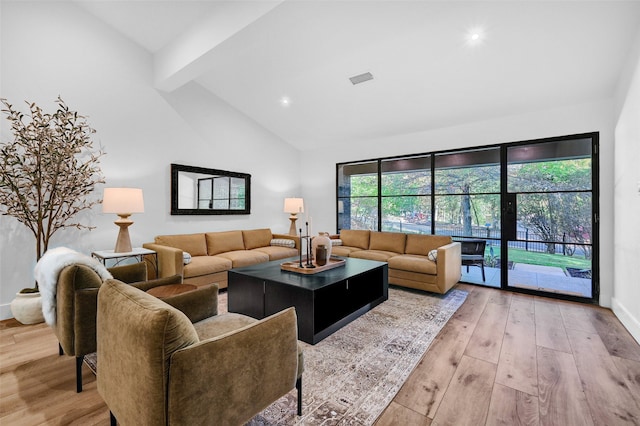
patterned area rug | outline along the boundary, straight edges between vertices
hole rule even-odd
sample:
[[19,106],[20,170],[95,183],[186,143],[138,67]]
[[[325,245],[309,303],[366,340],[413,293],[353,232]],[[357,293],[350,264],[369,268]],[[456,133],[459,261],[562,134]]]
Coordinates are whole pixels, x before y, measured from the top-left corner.
[[[249,426],[344,424],[372,425],[397,393],[441,329],[466,299],[467,293],[461,290],[451,290],[445,296],[391,287],[389,291],[389,299],[317,344],[311,345],[301,342],[304,347],[305,371],[303,377],[303,415],[298,418],[296,390],[292,391],[273,404],[249,422]],[[227,313],[227,292],[219,294],[219,313]],[[85,362],[95,373],[97,366],[95,354],[85,356]]]
[[247,425],[296,425],[345,424],[372,425],[397,393],[441,329],[465,300],[467,292],[453,289],[446,295],[442,296],[392,287],[389,291],[389,299],[317,344],[311,345],[304,343],[305,371],[303,377],[303,413],[301,417],[296,416],[296,392],[292,391],[250,421]]

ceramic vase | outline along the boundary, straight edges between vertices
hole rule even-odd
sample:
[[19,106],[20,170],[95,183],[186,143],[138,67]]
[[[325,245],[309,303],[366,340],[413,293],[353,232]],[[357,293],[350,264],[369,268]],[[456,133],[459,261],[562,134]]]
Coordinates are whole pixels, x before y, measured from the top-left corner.
[[330,258],[331,254],[331,241],[329,237],[325,235],[321,235],[314,237],[312,241],[312,253],[316,254],[317,248],[318,246],[323,245],[326,247],[326,261],[328,262]]
[[40,293],[17,293],[15,298],[10,305],[11,311],[15,319],[21,323],[26,325],[40,323],[44,321],[42,309],[42,299]]

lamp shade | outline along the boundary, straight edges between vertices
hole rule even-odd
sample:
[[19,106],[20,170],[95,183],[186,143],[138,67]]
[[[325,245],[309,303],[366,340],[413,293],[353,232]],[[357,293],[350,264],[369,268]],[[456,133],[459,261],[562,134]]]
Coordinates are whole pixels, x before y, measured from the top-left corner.
[[113,213],[117,214],[124,213],[144,213],[144,205],[142,188],[105,188],[104,190],[102,206],[103,206],[103,213]]
[[301,198],[285,198],[284,203],[284,212],[287,213],[300,213],[304,212],[304,206],[303,199]]

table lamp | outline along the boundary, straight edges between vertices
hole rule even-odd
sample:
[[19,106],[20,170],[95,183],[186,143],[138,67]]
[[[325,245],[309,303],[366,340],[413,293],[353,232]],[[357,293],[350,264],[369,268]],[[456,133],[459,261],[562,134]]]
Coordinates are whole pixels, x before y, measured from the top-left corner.
[[302,198],[285,198],[284,203],[284,213],[291,213],[289,218],[291,222],[289,231],[289,235],[297,235],[296,227],[297,215],[299,213],[304,213],[304,204]]
[[116,213],[120,218],[114,222],[120,228],[114,252],[116,253],[131,252],[132,248],[128,227],[134,222],[128,218],[132,213],[144,213],[144,206],[142,189],[136,188],[104,188],[103,204],[103,213]]

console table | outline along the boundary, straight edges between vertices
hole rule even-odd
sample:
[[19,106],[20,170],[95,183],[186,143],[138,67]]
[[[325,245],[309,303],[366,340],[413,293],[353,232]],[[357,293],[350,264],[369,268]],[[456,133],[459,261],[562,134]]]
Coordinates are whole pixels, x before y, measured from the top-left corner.
[[379,304],[388,299],[388,263],[360,259],[346,258],[345,266],[310,275],[281,270],[281,263],[296,259],[286,259],[233,269],[228,272],[228,310],[261,319],[291,306],[295,307],[298,321],[298,338],[306,343],[315,344]]

